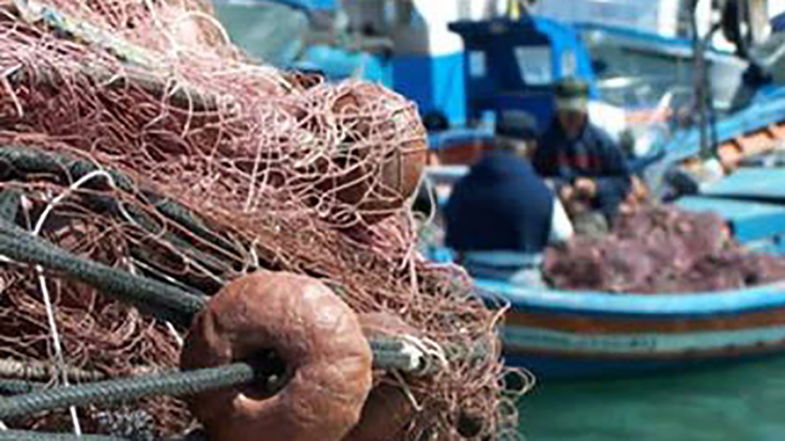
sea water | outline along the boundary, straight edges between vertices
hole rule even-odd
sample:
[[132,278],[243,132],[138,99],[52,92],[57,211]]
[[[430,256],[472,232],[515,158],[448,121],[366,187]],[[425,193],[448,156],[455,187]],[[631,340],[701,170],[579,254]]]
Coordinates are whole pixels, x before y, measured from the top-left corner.
[[527,441],[743,441],[785,441],[785,356],[698,371],[650,375],[634,378],[574,381],[540,381],[534,389],[520,400],[521,432]]

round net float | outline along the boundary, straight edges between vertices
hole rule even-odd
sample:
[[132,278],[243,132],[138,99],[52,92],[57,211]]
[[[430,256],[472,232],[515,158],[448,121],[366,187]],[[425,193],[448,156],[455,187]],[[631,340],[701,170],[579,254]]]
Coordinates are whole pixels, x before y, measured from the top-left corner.
[[416,190],[427,159],[427,135],[415,107],[402,97],[380,86],[369,83],[354,83],[347,92],[337,97],[332,107],[335,118],[345,127],[347,151],[345,158],[335,158],[347,172],[319,185],[325,190],[337,189],[336,196],[341,202],[357,207],[364,222],[371,224],[379,222],[402,207],[407,199],[413,195]]
[[408,336],[417,337],[422,333],[404,321],[398,316],[382,312],[358,314],[358,319],[364,334],[367,338],[380,337],[385,337]]
[[372,389],[363,409],[360,421],[342,441],[384,441],[399,439],[398,435],[402,433],[415,411],[414,407],[402,389],[395,385],[382,383]]
[[[392,439],[399,439],[398,435],[402,433],[416,411],[412,403],[405,393],[398,385],[383,383],[381,377],[376,385],[371,391],[362,410],[361,419],[342,441],[386,441]],[[400,317],[379,312],[359,315],[359,319],[364,333],[367,338],[391,337],[400,336],[415,336],[419,334],[417,330],[403,321]]]
[[181,368],[188,369],[211,367],[242,361],[255,365],[264,374],[252,384],[191,397],[188,402],[190,410],[204,426],[211,441],[254,441],[262,437],[268,441],[341,440],[358,421],[372,383],[372,353],[356,315],[339,297],[323,284],[309,277],[292,274],[261,271],[243,277],[231,283],[210,300],[207,307],[195,320],[181,355]]

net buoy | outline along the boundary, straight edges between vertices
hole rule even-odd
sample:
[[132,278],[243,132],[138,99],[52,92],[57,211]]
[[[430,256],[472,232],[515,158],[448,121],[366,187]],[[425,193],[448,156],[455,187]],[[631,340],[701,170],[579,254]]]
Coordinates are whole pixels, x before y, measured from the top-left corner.
[[265,374],[251,385],[198,395],[188,399],[189,408],[204,426],[211,441],[254,441],[262,438],[268,441],[340,441],[358,421],[372,383],[372,354],[357,317],[351,308],[327,287],[314,279],[294,274],[260,271],[232,282],[211,299],[206,309],[195,319],[181,355],[182,369],[205,368],[243,361],[260,367]]
[[[335,100],[332,110],[351,136],[345,141],[349,144],[359,143],[345,159],[347,172],[337,178],[321,183],[323,189],[338,188],[337,198],[343,202],[357,207],[363,220],[369,224],[377,223],[402,207],[407,199],[411,197],[417,188],[427,160],[427,135],[416,110],[401,97],[373,84],[360,84]],[[389,144],[382,148],[385,156],[370,164],[351,164],[352,161],[362,160],[371,154],[370,150],[382,147],[363,144],[369,138],[376,138]],[[380,119],[378,114],[386,114],[388,118]],[[376,119],[367,115],[376,114]]]
[[[402,389],[398,385],[384,383],[382,378],[371,391],[362,410],[361,419],[342,441],[385,441],[398,438],[416,412],[413,404]],[[419,334],[416,329],[403,322],[399,317],[384,313],[371,313],[359,315],[363,332],[368,338],[391,337],[404,335],[415,336]]]

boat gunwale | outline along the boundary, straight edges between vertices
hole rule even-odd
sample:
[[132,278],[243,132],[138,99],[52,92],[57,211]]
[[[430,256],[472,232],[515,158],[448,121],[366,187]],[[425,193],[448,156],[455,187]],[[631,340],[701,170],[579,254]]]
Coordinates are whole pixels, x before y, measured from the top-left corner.
[[785,280],[770,284],[740,289],[709,292],[676,293],[664,294],[614,293],[583,290],[572,291],[522,287],[492,280],[474,279],[475,287],[480,295],[487,298],[499,298],[509,302],[512,309],[538,309],[574,313],[614,315],[630,315],[656,317],[669,316],[703,316],[757,311],[785,307]]

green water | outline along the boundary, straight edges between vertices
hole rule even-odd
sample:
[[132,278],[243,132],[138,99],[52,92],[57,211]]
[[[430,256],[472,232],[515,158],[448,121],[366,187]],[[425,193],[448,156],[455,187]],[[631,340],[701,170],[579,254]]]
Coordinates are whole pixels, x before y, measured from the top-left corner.
[[618,440],[653,441],[785,441],[785,357],[702,371],[652,376],[631,379],[560,382],[541,381],[535,389],[522,399],[519,409],[521,414],[521,431],[528,441],[614,441]]

